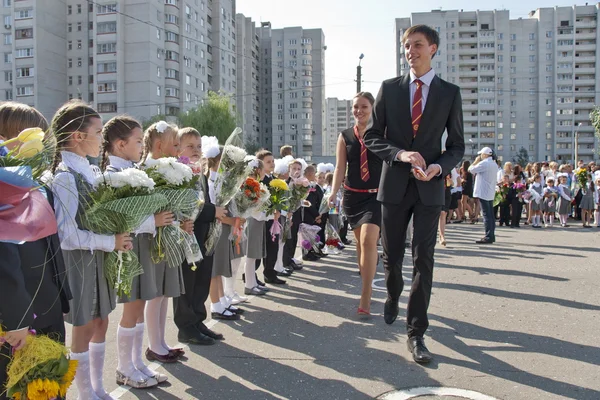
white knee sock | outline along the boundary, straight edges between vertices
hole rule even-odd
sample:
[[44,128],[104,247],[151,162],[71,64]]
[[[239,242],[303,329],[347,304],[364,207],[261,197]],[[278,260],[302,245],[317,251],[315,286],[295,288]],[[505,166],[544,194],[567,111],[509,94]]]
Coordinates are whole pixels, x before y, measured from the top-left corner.
[[74,379],[78,392],[80,400],[92,400],[97,399],[92,386],[91,383],[89,351],[81,353],[70,353],[70,358],[78,361],[75,378]]
[[600,226],[600,213],[599,211],[595,211],[594,214],[594,222],[596,226]]
[[165,338],[166,330],[166,322],[168,310],[169,299],[168,297],[164,297],[161,305],[160,314],[160,333],[161,343],[164,348],[171,351],[171,347],[167,345]]
[[231,277],[222,277],[223,287],[225,296],[230,297],[234,297],[235,293],[234,285],[237,278],[237,274],[243,258],[239,258],[231,261],[232,275]]
[[274,269],[278,272],[282,272],[284,271],[283,260],[283,256],[284,242],[280,241],[279,240],[278,254],[276,263]]
[[133,345],[135,340],[136,328],[126,328],[119,326],[117,330],[117,340],[118,346],[117,350],[118,354],[118,363],[117,370],[132,380],[139,381],[146,379],[146,376],[135,367],[132,359]]
[[245,269],[245,287],[249,289],[251,289],[257,286],[257,282],[255,272],[255,265],[256,259],[250,258],[246,258]]
[[90,342],[89,347],[90,374],[92,387],[96,395],[103,399],[107,399],[111,398],[105,390],[103,384],[103,373],[105,354],[105,342],[99,343]]
[[548,221],[548,216],[549,215],[545,214],[544,213],[543,218],[544,225],[547,225]]
[[161,355],[168,355],[168,349],[163,346],[161,338],[161,326],[160,321],[162,304],[164,297],[160,296],[147,302],[145,309],[145,319],[147,327],[147,331],[150,350]]
[[554,214],[551,214],[549,219],[550,221],[550,225],[552,226],[554,222]]
[[136,369],[140,371],[147,376],[153,376],[154,374],[145,364],[142,357],[143,349],[143,341],[145,325],[143,322],[136,324],[133,344],[132,355],[132,362]]

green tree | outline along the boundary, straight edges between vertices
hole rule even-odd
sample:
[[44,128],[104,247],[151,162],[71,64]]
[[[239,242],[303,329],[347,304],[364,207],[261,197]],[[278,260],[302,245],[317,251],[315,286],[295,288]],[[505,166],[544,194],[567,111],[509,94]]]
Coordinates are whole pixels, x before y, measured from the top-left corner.
[[513,159],[513,163],[514,162],[518,164],[522,166],[520,167],[525,167],[530,160],[529,159],[528,151],[523,147],[521,147],[516,155]]
[[[591,123],[595,130],[595,135],[598,141],[600,141],[600,106],[595,106],[593,110],[591,111],[589,116]],[[599,146],[597,147],[596,148],[596,152],[600,157],[600,146]]]
[[231,100],[230,96],[220,93],[209,91],[208,96],[204,99],[204,103],[196,108],[182,113],[178,117],[178,123],[180,127],[192,127],[199,131],[202,135],[216,136],[222,145],[235,128],[237,126],[236,117],[231,107]]

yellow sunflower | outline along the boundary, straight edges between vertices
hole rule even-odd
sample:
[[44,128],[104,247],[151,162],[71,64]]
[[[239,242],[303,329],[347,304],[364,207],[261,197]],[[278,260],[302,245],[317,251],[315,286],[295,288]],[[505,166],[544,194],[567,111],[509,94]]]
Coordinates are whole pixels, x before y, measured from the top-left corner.
[[288,185],[287,184],[284,180],[278,179],[274,179],[270,182],[270,186],[284,191],[288,191],[289,189]]
[[27,394],[28,400],[45,400],[54,398],[59,395],[60,387],[58,382],[46,379],[44,380],[38,379],[33,381],[28,384]]

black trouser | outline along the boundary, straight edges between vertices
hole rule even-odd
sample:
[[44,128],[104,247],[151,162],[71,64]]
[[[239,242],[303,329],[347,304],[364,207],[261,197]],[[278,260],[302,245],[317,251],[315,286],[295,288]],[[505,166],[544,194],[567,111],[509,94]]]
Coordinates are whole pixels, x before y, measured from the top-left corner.
[[206,256],[197,266],[196,271],[192,271],[191,267],[184,261],[182,268],[182,272],[185,288],[185,293],[173,299],[174,315],[174,322],[180,330],[188,329],[201,323],[207,319],[207,313],[205,303],[209,295],[212,274],[213,256]]
[[511,226],[516,227],[514,226],[518,227],[520,222],[521,217],[523,208],[523,203],[516,198],[512,200],[512,209]]
[[295,212],[292,218],[292,224],[290,230],[291,234],[291,238],[287,239],[284,244],[284,250],[282,259],[284,267],[289,267],[292,263],[292,259],[295,254],[297,244],[299,227],[301,223],[301,216],[300,212]]
[[575,216],[576,220],[581,220],[582,218],[582,210],[579,206],[581,202],[583,196],[581,190],[578,190],[575,196]]
[[[270,231],[273,224],[275,220],[266,221],[266,258],[262,259],[263,265],[263,274],[265,278],[274,279],[278,276],[274,268],[276,263],[278,254],[279,246],[279,235],[277,235],[273,241]],[[261,260],[256,260],[256,271],[260,266]]]
[[325,246],[326,238],[326,228],[329,214],[326,213],[321,215],[321,222],[319,225],[321,228],[320,232],[319,230],[319,235],[321,243],[320,247],[322,250]]
[[405,244],[407,228],[412,215],[414,219],[414,228],[412,246],[414,266],[413,271],[413,280],[408,302],[407,317],[407,332],[409,337],[422,336],[429,326],[427,314],[431,294],[434,263],[434,253],[437,235],[439,218],[442,206],[427,206],[422,203],[414,179],[410,179],[403,199],[401,204],[382,203],[382,241],[384,253],[383,259],[389,300],[398,301],[404,286],[402,271],[402,264],[405,252]]
[[507,201],[502,201],[499,206],[500,208],[500,219],[499,221],[500,225],[505,224],[507,227],[510,223],[510,203]]
[[346,217],[342,218],[342,227],[341,227],[339,232],[340,238],[343,241],[341,242],[345,242],[349,239],[347,239],[348,225],[348,221]]
[[[9,363],[11,354],[11,347],[6,343],[0,345],[0,400],[6,400],[10,399],[6,395],[6,390],[5,386],[7,379],[7,367]],[[54,340],[64,344],[65,337],[65,328],[63,319],[61,317],[59,322],[58,319],[54,325],[44,328],[35,328],[37,334],[43,335],[47,335]],[[60,400],[60,397],[56,398]]]

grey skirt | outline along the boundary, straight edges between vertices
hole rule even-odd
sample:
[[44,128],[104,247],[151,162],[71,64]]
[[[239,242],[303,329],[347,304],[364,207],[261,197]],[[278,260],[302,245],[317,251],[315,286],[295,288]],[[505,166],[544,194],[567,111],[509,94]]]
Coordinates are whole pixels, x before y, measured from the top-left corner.
[[594,198],[593,193],[589,190],[582,196],[579,208],[586,210],[593,210],[595,209]]
[[258,221],[252,217],[247,220],[246,235],[247,237],[246,256],[252,259],[261,259],[266,258],[266,225],[265,221]]
[[70,312],[65,316],[65,321],[75,326],[83,326],[94,319],[99,318],[105,319],[116,308],[116,296],[114,288],[110,287],[104,274],[103,263],[105,254],[103,251],[75,250],[63,251],[63,254],[69,283],[73,297],[70,301]]
[[543,202],[539,203],[534,200],[532,200],[530,204],[531,204],[531,210],[534,211],[542,211]]
[[557,209],[557,200],[555,199],[545,198],[542,204],[542,211],[548,213],[555,213]]
[[156,281],[155,267],[151,256],[153,235],[149,234],[140,234],[133,237],[133,249],[143,269],[143,273],[133,279],[131,293],[127,296],[122,296],[118,299],[118,303],[126,303],[138,300],[152,300],[158,296]]
[[571,202],[561,197],[558,200],[557,205],[557,209],[559,214],[562,215],[570,214],[571,208]]
[[233,248],[230,238],[231,230],[231,225],[222,224],[222,232],[216,245],[213,257],[213,262],[212,277],[222,276],[225,277],[232,277],[231,265],[231,261],[234,255]]

